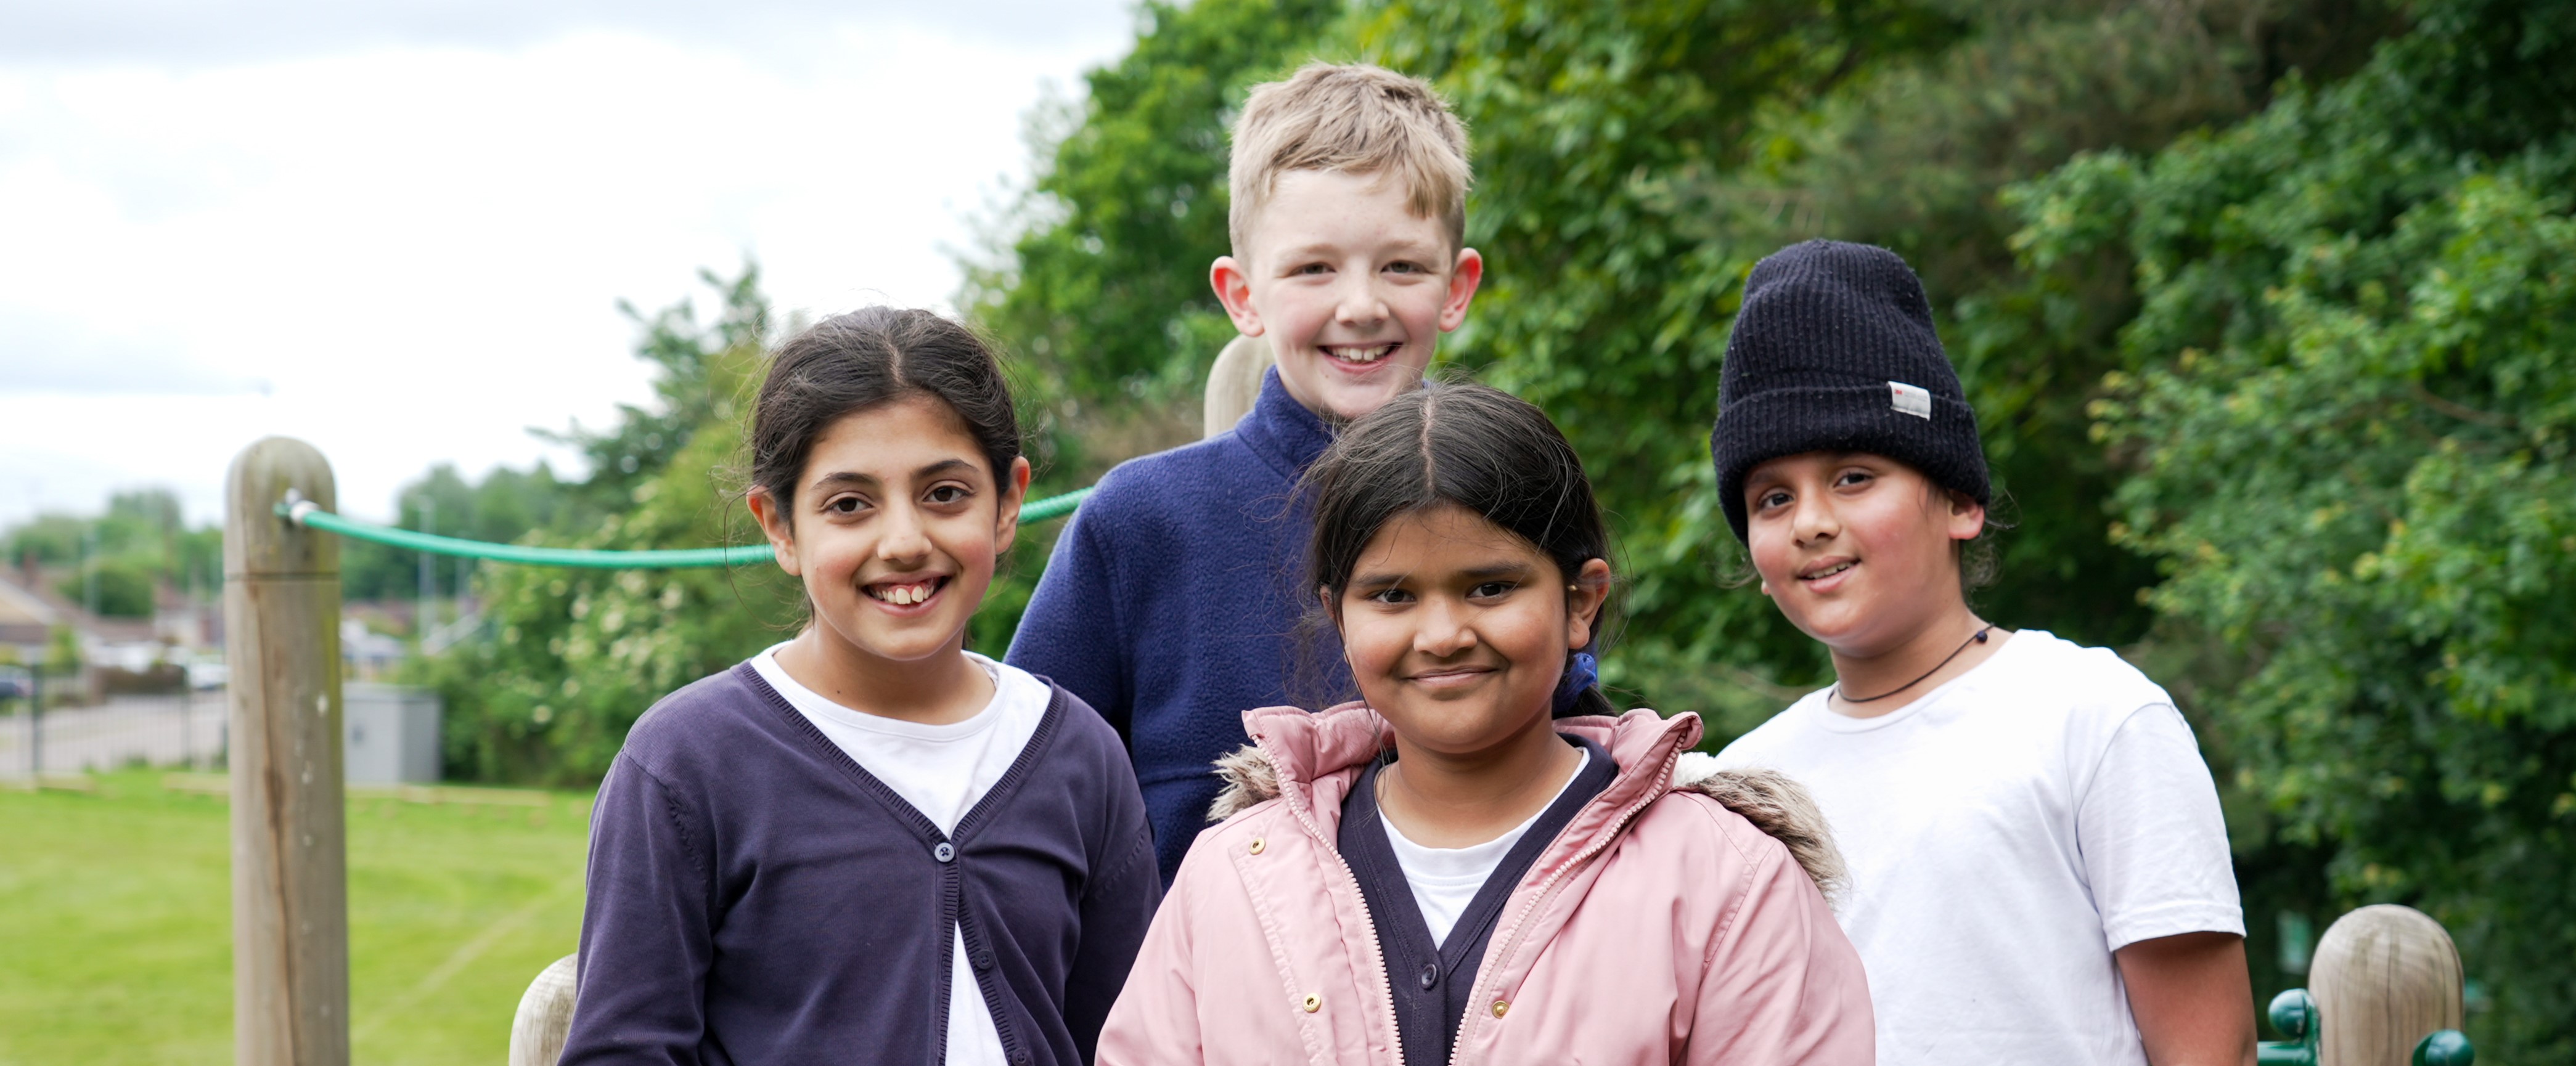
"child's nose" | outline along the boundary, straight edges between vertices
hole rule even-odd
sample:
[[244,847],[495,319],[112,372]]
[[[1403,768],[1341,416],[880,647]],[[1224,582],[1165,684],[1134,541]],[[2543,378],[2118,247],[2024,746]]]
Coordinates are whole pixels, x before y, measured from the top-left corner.
[[1477,635],[1456,606],[1435,598],[1427,606],[1415,635],[1415,650],[1441,657],[1451,656],[1475,646]]
[[1816,541],[1830,539],[1839,532],[1839,520],[1829,502],[1822,498],[1823,494],[1802,494],[1792,516],[1792,533],[1799,544],[1810,544]]
[[932,549],[918,510],[896,505],[890,508],[880,521],[880,534],[876,554],[880,559],[891,562],[910,562],[926,556]]
[[1375,283],[1375,277],[1358,277],[1345,282],[1336,305],[1336,320],[1344,324],[1374,323],[1387,317],[1386,305]]

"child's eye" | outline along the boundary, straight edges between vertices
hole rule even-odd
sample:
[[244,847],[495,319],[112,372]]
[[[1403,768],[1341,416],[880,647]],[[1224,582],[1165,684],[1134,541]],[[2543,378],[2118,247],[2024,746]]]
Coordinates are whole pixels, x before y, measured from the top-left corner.
[[843,495],[828,500],[822,505],[825,513],[844,516],[856,514],[865,507],[865,501],[856,495]]
[[926,494],[927,501],[937,504],[950,504],[963,501],[972,493],[962,485],[944,484],[933,488]]
[[1403,274],[1410,274],[1423,272],[1419,264],[1403,261],[1398,261],[1389,264],[1386,269],[1392,272]]
[[1322,263],[1309,263],[1294,269],[1291,274],[1300,275],[1319,275],[1330,272],[1330,267]]
[[1784,491],[1775,490],[1761,494],[1756,500],[1756,510],[1766,510],[1780,506],[1784,506],[1790,502],[1789,494]]
[[1411,593],[1403,589],[1390,587],[1366,595],[1365,599],[1371,602],[1392,605],[1413,602]]
[[1845,472],[1838,477],[1835,483],[1837,487],[1845,487],[1859,485],[1874,480],[1874,475],[1866,471],[1853,470]]
[[1516,586],[1509,581],[1489,581],[1473,586],[1468,593],[1470,599],[1487,599],[1498,598],[1511,592]]

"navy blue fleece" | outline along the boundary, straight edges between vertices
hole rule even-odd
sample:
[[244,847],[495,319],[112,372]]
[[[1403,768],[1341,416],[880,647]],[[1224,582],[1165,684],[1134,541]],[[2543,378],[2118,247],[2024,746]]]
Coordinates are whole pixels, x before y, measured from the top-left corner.
[[670,694],[636,723],[601,789],[594,810],[575,1014],[561,1062],[568,1065],[828,1062],[938,1063],[944,1055],[954,924],[962,933],[979,986],[954,992],[985,998],[1012,1066],[1078,1066],[1091,1060],[1099,1029],[1130,968],[1160,895],[1143,814],[1124,751],[1097,716],[1059,686],[1038,729],[1010,769],[946,836],[887,786],[864,771],[744,664]]
[[1313,702],[1351,689],[1347,672],[1330,632],[1317,634],[1320,651],[1299,655],[1299,622],[1312,596],[1300,591],[1310,522],[1291,502],[1295,482],[1333,439],[1322,421],[1288,395],[1274,368],[1266,376],[1253,410],[1229,433],[1124,463],[1104,477],[1061,535],[1008,653],[1009,663],[1054,679],[1097,709],[1128,743],[1153,827],[1163,880],[1168,885],[1220,788],[1210,763],[1248,742],[1239,714],[1249,708]]

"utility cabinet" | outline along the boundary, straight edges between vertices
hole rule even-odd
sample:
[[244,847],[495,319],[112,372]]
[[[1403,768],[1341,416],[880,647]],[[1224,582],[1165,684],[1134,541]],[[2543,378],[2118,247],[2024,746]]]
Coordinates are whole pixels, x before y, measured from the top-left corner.
[[349,683],[344,686],[344,779],[351,784],[435,784],[440,780],[442,700],[435,691],[383,684]]

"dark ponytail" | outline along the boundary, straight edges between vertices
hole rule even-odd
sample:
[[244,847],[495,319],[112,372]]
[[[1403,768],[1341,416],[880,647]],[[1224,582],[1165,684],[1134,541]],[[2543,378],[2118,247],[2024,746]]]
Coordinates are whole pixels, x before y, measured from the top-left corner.
[[751,483],[787,514],[815,440],[840,417],[910,396],[930,396],[955,411],[977,444],[998,484],[1007,484],[1014,460],[1021,456],[1023,444],[1009,390],[991,349],[971,329],[926,310],[872,307],[823,319],[787,340],[776,352],[757,398],[751,434]]
[[[1555,564],[1564,582],[1573,582],[1587,560],[1610,558],[1608,533],[1577,454],[1542,410],[1509,394],[1481,384],[1434,382],[1397,398],[1347,427],[1306,474],[1302,489],[1311,505],[1314,527],[1305,589],[1323,591],[1326,602],[1338,601],[1367,545],[1392,521],[1446,504],[1462,507],[1528,543]],[[1584,687],[1558,716],[1616,713],[1597,685]],[[1584,651],[1597,654],[1615,612],[1612,600],[1605,598]]]

